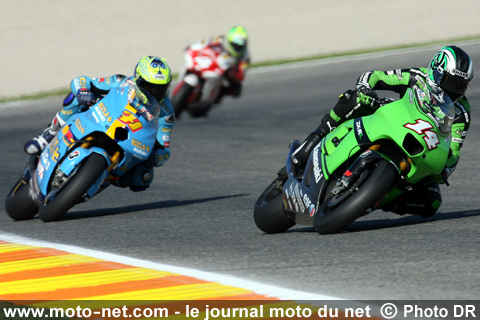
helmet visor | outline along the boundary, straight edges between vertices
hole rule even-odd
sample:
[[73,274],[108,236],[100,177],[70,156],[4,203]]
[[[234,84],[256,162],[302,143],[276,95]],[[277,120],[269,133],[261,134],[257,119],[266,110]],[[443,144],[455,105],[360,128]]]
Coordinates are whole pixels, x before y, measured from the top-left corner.
[[470,82],[470,80],[468,80],[462,77],[445,72],[443,76],[441,81],[440,86],[443,89],[449,94],[453,93],[453,94],[458,96],[462,96],[465,94]]
[[235,52],[240,53],[238,54],[243,54],[243,53],[245,49],[245,45],[243,44],[241,44],[231,43],[231,45]]
[[147,121],[151,121],[159,117],[161,113],[159,103],[155,97],[147,90],[143,88],[137,86],[137,97],[143,102],[135,107],[140,113]]
[[232,41],[228,41],[227,46],[227,50],[229,51],[231,55],[237,58],[240,58],[244,53],[246,48],[246,44],[239,44]]
[[146,81],[141,77],[139,77],[136,81],[137,85],[142,91],[145,90],[155,97],[155,99],[159,102],[165,98],[168,92],[170,85],[170,83],[166,84],[153,84]]

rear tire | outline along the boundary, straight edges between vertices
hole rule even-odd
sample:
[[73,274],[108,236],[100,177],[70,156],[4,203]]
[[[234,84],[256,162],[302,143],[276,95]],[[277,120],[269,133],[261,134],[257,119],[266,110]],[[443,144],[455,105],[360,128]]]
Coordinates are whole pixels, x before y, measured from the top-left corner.
[[281,192],[276,187],[277,181],[275,180],[269,185],[256,202],[254,210],[254,219],[255,223],[259,229],[267,233],[277,233],[284,232],[296,224],[283,207],[283,197]]
[[7,195],[5,201],[5,208],[7,213],[12,219],[16,221],[27,220],[32,219],[37,213],[39,209],[38,207],[29,196],[29,183],[23,179],[19,179]]
[[321,208],[314,218],[314,229],[320,234],[330,234],[337,233],[343,230],[354,221],[361,216],[370,208],[371,208],[385,196],[397,177],[397,173],[393,166],[384,160],[380,160],[375,165],[368,169],[370,171],[369,174],[361,184],[357,186],[356,190],[338,205],[331,206],[330,200],[332,200],[332,196],[327,196]]
[[175,90],[177,94],[174,94],[171,101],[174,109],[175,117],[179,118],[182,113],[188,108],[188,99],[194,88],[188,84],[184,82],[178,90],[179,91]]
[[45,205],[41,206],[39,213],[40,219],[45,222],[57,221],[62,218],[67,211],[80,201],[82,197],[93,184],[100,176],[107,167],[107,162],[103,156],[95,153],[92,153],[75,174],[72,178],[58,193],[52,200]]

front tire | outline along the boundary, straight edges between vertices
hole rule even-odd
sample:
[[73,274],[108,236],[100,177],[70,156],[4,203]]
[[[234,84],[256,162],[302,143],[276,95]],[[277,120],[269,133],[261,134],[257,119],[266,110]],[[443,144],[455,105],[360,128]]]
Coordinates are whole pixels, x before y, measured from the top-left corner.
[[375,165],[368,169],[367,176],[360,184],[356,186],[355,190],[340,203],[333,205],[332,202],[333,196],[327,196],[321,208],[314,218],[314,229],[320,234],[332,234],[337,233],[343,230],[354,221],[361,216],[370,208],[371,208],[385,196],[397,177],[397,173],[393,166],[384,160],[380,160]]
[[269,185],[256,202],[254,210],[254,221],[258,228],[263,231],[270,234],[284,232],[296,224],[283,207],[283,200],[281,188],[278,184],[277,179]]
[[101,175],[107,167],[107,162],[103,156],[95,153],[92,153],[75,174],[51,201],[41,207],[39,213],[40,219],[45,222],[57,221],[62,218],[67,211],[80,201],[82,197]]
[[5,208],[7,213],[12,219],[16,221],[27,220],[32,219],[37,213],[39,209],[38,207],[29,196],[29,184],[24,178],[20,178],[7,195],[5,201]]
[[175,90],[175,94],[173,96],[171,101],[174,109],[175,117],[179,118],[182,113],[188,108],[188,99],[194,88],[188,84],[184,82],[178,90]]

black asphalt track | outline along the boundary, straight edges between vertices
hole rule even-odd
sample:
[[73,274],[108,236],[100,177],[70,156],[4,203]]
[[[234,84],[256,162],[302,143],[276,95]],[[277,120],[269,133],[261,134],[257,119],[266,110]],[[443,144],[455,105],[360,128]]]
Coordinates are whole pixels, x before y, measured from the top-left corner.
[[[480,105],[480,75],[473,81],[468,95],[472,108],[472,122],[457,170],[451,177],[449,188],[442,186],[443,205],[433,218],[425,219],[376,211],[352,224],[347,231],[336,235],[320,236],[310,227],[298,226],[283,234],[267,235],[257,229],[252,219],[254,202],[285,162],[289,142],[293,139],[304,139],[333,105],[341,92],[353,87],[357,77],[365,70],[426,66],[438,47],[434,46],[414,51],[403,51],[252,70],[247,76],[243,96],[236,100],[228,98],[206,118],[195,120],[185,116],[177,121],[172,136],[172,157],[165,166],[156,170],[155,180],[149,191],[138,193],[112,187],[90,201],[73,208],[61,222],[43,223],[37,218],[30,221],[14,222],[6,215],[3,204],[0,209],[0,234],[14,234],[36,239],[85,247],[153,261],[235,276],[288,288],[346,298],[361,299],[478,299],[478,284],[480,280],[480,204],[478,182],[480,178],[480,130],[476,116]],[[0,105],[0,136],[2,146],[0,156],[0,193],[3,198],[21,173],[27,158],[22,151],[24,142],[42,129],[60,107],[62,97],[32,102]],[[463,44],[476,64],[480,64],[480,44]]]

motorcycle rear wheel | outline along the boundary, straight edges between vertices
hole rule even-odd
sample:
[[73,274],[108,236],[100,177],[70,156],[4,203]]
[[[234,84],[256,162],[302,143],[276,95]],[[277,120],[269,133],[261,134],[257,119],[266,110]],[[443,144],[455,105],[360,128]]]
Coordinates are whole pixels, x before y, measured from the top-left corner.
[[321,208],[314,218],[314,229],[320,234],[332,234],[340,232],[371,208],[384,197],[397,177],[397,173],[393,166],[384,160],[379,160],[375,165],[368,169],[367,176],[355,189],[349,196],[340,195],[346,198],[338,204],[333,201],[334,196],[327,196]]
[[20,178],[16,183],[7,195],[5,201],[5,208],[7,213],[12,219],[16,221],[27,220],[31,219],[37,214],[39,209],[38,207],[29,196],[29,184],[24,178]]
[[52,200],[40,207],[39,214],[41,221],[48,222],[60,220],[66,213],[70,209],[80,201],[82,197],[93,184],[100,176],[107,167],[107,162],[103,156],[95,153],[92,153],[75,174],[58,193]]
[[283,197],[281,192],[276,188],[277,181],[275,180],[269,185],[256,202],[254,210],[254,220],[257,227],[261,230],[267,233],[278,233],[283,232],[295,225],[295,222],[283,208]]

